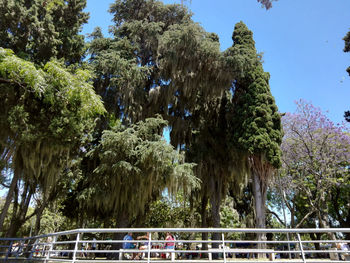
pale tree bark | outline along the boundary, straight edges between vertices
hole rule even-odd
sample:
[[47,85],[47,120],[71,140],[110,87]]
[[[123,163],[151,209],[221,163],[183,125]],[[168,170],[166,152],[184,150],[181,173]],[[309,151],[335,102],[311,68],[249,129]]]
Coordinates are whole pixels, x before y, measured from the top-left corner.
[[[266,228],[266,211],[265,204],[267,195],[266,186],[266,182],[263,182],[260,177],[256,172],[253,172],[253,192],[254,194],[255,204],[256,228]],[[266,234],[264,233],[257,233],[257,240],[260,241],[266,241]],[[266,244],[262,243],[259,243],[258,246],[259,249],[264,249],[266,248]],[[258,258],[263,258],[266,257],[262,254],[258,254]]]

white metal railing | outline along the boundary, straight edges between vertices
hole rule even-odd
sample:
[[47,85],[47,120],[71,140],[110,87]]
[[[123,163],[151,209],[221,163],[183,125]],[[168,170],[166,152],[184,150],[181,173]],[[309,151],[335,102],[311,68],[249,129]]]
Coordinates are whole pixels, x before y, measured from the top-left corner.
[[[0,238],[0,261],[11,262],[33,261],[56,262],[123,262],[167,262],[171,261],[182,262],[226,262],[230,261],[241,262],[246,262],[248,257],[250,262],[272,261],[277,262],[318,262],[350,262],[350,251],[338,249],[336,245],[343,244],[343,249],[350,240],[345,240],[345,234],[350,232],[350,228],[310,229],[236,229],[214,228],[135,228],[133,229],[79,229],[26,238]],[[129,232],[136,234],[149,233],[149,240],[139,240],[135,238],[129,243],[133,243],[137,246],[132,249],[122,249],[122,244],[127,242],[122,237]],[[208,233],[212,239],[214,233],[219,234],[219,240],[202,240],[200,233]],[[256,241],[256,233],[267,233],[268,240]],[[165,232],[169,232],[177,237],[174,241],[165,240]],[[165,249],[165,243],[175,243],[175,249]],[[311,234],[316,234],[321,237],[316,240],[311,240]],[[144,244],[147,249],[141,250],[139,244]],[[136,261],[133,257],[141,259]],[[334,241],[329,237],[335,237]]]

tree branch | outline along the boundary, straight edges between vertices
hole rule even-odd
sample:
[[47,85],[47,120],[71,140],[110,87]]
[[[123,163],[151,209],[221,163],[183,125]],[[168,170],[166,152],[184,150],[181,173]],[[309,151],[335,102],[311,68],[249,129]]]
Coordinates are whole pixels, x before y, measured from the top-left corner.
[[275,216],[278,221],[284,226],[287,226],[285,224],[280,218],[276,212],[274,212],[267,208],[267,212]]
[[301,221],[297,224],[295,228],[299,228],[306,219],[313,214],[316,210],[314,209],[313,208],[310,212],[305,215]]
[[0,84],[15,84],[23,88],[25,88],[25,87],[22,83],[12,80],[1,78],[0,79]]

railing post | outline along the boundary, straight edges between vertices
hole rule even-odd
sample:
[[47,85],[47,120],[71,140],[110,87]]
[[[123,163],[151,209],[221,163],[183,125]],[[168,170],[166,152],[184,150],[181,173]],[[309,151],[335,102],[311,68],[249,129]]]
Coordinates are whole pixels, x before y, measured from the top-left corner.
[[302,259],[304,263],[306,262],[304,253],[303,246],[301,240],[300,235],[298,232],[297,235],[298,239],[301,252],[302,256]]
[[48,262],[48,261],[50,258],[51,251],[53,250],[53,247],[56,242],[56,238],[58,237],[54,236],[52,239],[50,244],[49,245],[49,249],[45,259],[45,263]]
[[5,258],[5,260],[6,262],[8,258],[11,253],[13,242],[11,239],[10,244],[7,251]]
[[152,233],[149,233],[148,248],[148,255],[147,262],[149,263],[150,261],[150,256],[151,252],[150,254],[151,248],[151,237]]
[[73,254],[72,263],[75,263],[76,261],[76,257],[79,244],[80,238],[80,233],[77,233],[77,235],[75,245]]
[[224,233],[222,233],[222,239],[223,245],[222,243],[223,247],[223,253],[224,263],[226,263],[226,255],[225,250],[226,252],[225,248],[225,244]]

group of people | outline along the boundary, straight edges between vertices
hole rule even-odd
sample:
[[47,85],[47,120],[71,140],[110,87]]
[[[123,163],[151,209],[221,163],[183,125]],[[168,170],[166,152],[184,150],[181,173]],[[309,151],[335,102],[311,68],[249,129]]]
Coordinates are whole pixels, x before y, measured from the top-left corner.
[[[123,249],[135,249],[137,248],[137,244],[131,241],[135,240],[133,238],[133,234],[134,233],[130,232],[124,236],[123,240],[125,241],[123,244]],[[139,236],[135,239],[140,240],[146,240],[146,242],[142,242],[138,247],[139,250],[147,250],[149,245],[152,245],[150,241],[150,235],[148,231],[145,235]],[[165,240],[169,242],[166,242],[164,248],[167,249],[174,249],[175,247],[175,239],[173,235],[169,232],[168,233],[167,231]],[[141,259],[143,253],[132,253],[132,259]]]

